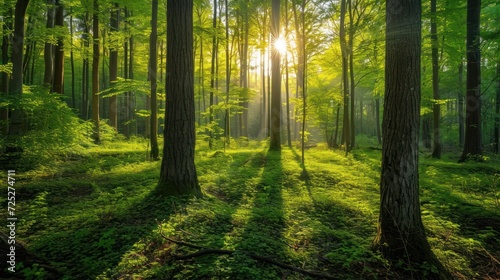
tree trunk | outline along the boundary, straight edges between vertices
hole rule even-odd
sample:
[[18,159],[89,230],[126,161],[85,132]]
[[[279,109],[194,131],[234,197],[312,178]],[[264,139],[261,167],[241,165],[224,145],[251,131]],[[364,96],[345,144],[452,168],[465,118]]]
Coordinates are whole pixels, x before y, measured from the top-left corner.
[[[272,94],[271,111],[271,123],[270,146],[270,150],[281,150],[281,144],[280,136],[281,128],[281,89],[280,56],[279,51],[275,50],[273,44],[270,44],[270,47],[272,55],[272,89],[271,96]],[[279,38],[280,34],[280,0],[272,0],[271,34],[272,38],[271,42],[273,42]]]
[[[44,86],[48,88],[48,89],[52,89],[53,82],[54,68],[54,46],[51,42],[46,42],[44,49],[44,60],[45,64],[44,81]],[[56,0],[47,0],[47,19],[46,28],[49,29],[54,28],[55,20],[55,6]]]
[[[54,51],[54,73],[53,92],[63,95],[64,93],[64,36],[58,37],[58,41]],[[56,7],[55,26],[64,27],[64,7],[59,0],[56,0]]]
[[470,156],[482,155],[481,130],[481,92],[480,87],[481,79],[480,64],[481,66],[480,55],[480,20],[481,0],[467,0],[467,82],[466,105],[466,114],[465,139],[464,148],[459,162],[463,162]]
[[72,107],[74,109],[76,109],[76,102],[75,83],[75,69],[74,64],[73,37],[74,33],[73,24],[73,20],[72,9],[71,7],[70,14],[70,42],[70,58],[71,78],[71,87]]
[[202,193],[199,185],[194,162],[195,134],[194,80],[193,43],[193,0],[168,0],[167,5],[167,61],[166,100],[164,149],[159,182],[157,188],[159,192],[165,195],[186,195],[202,197]]
[[441,153],[440,126],[441,111],[440,113],[441,106],[439,102],[440,101],[439,84],[439,69],[438,44],[437,27],[436,0],[431,0],[431,32],[432,54],[432,83],[434,103],[433,108],[433,121],[434,125],[433,130],[433,147],[432,158],[441,158]]
[[157,40],[158,6],[158,0],[152,0],[152,15],[151,26],[152,28],[150,36],[150,66],[149,74],[150,72],[151,92],[151,117],[150,130],[151,134],[150,138],[151,146],[151,157],[154,161],[159,159],[159,152],[157,136],[158,127],[157,104]]
[[[287,131],[287,143],[289,148],[293,147],[292,146],[291,139],[291,132],[290,113],[289,82],[289,77],[288,56],[288,43],[287,45],[287,49],[285,52],[285,82],[286,104],[286,109]],[[287,43],[288,41],[288,34],[289,32],[288,27],[289,23],[288,14],[288,1],[285,1],[285,39]]]
[[353,15],[352,0],[348,0],[349,10],[349,43],[348,51],[347,51],[349,58],[349,66],[350,98],[350,142],[351,148],[355,148],[355,134],[356,136],[355,127],[355,91],[354,68],[354,60],[353,56],[354,46],[354,37],[355,27],[353,21]]
[[[20,98],[23,93],[23,53],[25,29],[25,18],[27,7],[29,3],[29,0],[18,0],[15,7],[14,28],[14,32],[12,40],[12,79],[10,91],[10,95]],[[24,130],[24,113],[22,108],[16,108],[10,112],[10,122],[8,134],[13,140],[7,147],[7,152],[22,152],[22,148],[13,143],[17,138],[23,134]]]
[[[380,250],[385,257],[392,261],[401,261],[411,269],[411,275],[405,275],[417,279],[451,279],[432,252],[426,236],[421,217],[419,198],[418,154],[418,141],[420,113],[420,68],[421,34],[421,1],[399,0],[388,0],[386,4],[386,61],[383,127],[382,160],[380,191],[381,196],[378,234],[374,242],[374,248]],[[427,271],[431,275],[414,275],[421,271],[411,268],[426,263],[437,268],[437,272]]]
[[382,144],[381,128],[380,123],[380,100],[378,96],[375,101],[375,105],[376,123],[376,130],[377,138],[379,145]]
[[214,0],[213,17],[213,25],[212,25],[214,32],[212,39],[212,46],[211,69],[210,83],[209,108],[209,149],[212,149],[213,143],[213,139],[214,135],[212,125],[214,121],[214,114],[213,110],[214,102],[215,80],[215,68],[217,53],[217,32],[216,34],[217,26],[217,0]]
[[[2,44],[1,48],[2,52],[2,65],[5,65],[9,63],[9,45],[11,36],[5,33],[2,37]],[[9,112],[8,108],[0,108],[0,117],[1,135],[8,135],[9,123],[8,125],[9,117]],[[5,72],[0,72],[1,82],[1,86],[0,91],[4,97],[9,94],[9,74]],[[5,20],[6,28],[12,29],[12,10],[10,7],[9,10],[4,20]]]
[[83,20],[84,30],[83,35],[82,33],[84,55],[83,59],[82,72],[82,115],[84,120],[89,120],[89,64],[88,51],[90,46],[89,39],[90,35],[89,34],[89,13],[86,13]]
[[99,7],[98,0],[94,0],[93,3],[93,51],[92,74],[92,118],[94,125],[94,129],[93,138],[95,143],[100,144],[100,135],[99,112],[99,64],[100,50],[99,27]]
[[[118,75],[118,51],[114,46],[109,49],[110,50],[109,57],[109,74],[110,86],[113,87]],[[117,99],[117,95],[112,95],[114,96],[109,97],[109,110],[108,108],[109,116],[109,125],[116,129],[118,129]],[[118,32],[119,26],[119,15],[120,11],[117,3],[115,3],[112,11],[110,17],[110,32]]]
[[[496,94],[495,113],[496,113],[495,120],[494,139],[495,145],[495,149],[494,149],[496,153],[500,153],[500,143],[499,145],[500,137],[500,79],[497,80]],[[497,73],[497,77],[499,77],[500,75],[500,61],[497,61],[497,70],[496,68]]]
[[344,101],[343,124],[343,136],[345,148],[346,153],[351,150],[351,134],[350,129],[351,127],[349,119],[349,88],[348,65],[348,53],[346,39],[345,27],[346,7],[346,0],[342,0],[341,3],[340,29],[340,44],[342,56],[342,80]]
[[[225,0],[225,18],[226,22],[225,26],[226,44],[225,43],[226,62],[226,106],[229,106],[230,88],[230,78],[231,74],[230,65],[229,40],[229,27],[228,4],[228,0]],[[225,114],[225,132],[226,142],[229,148],[230,142],[230,114],[229,107],[226,107]]]
[[457,95],[458,103],[458,111],[459,133],[459,143],[460,147],[463,147],[465,138],[465,130],[464,123],[465,125],[464,114],[464,98],[462,90],[463,86],[463,64],[464,63],[460,62],[458,69],[459,86]]

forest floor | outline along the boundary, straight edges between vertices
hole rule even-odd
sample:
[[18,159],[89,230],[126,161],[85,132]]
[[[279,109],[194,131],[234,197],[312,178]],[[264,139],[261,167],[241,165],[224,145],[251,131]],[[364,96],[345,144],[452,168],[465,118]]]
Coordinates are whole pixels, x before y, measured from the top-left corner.
[[[224,151],[197,150],[196,157],[200,184],[205,195],[203,199],[162,198],[153,192],[159,177],[160,163],[146,160],[147,143],[138,139],[128,142],[113,142],[90,148],[83,152],[54,157],[51,162],[30,170],[16,171],[17,240],[23,242],[31,253],[51,264],[17,267],[26,279],[52,279],[51,273],[58,273],[64,279],[312,279],[306,275],[275,264],[271,261],[330,276],[334,279],[370,279],[399,278],[394,269],[377,253],[369,249],[376,232],[379,202],[380,150],[366,147],[357,148],[347,156],[341,151],[328,150],[323,145],[306,150],[307,179],[301,176],[300,150],[284,147],[281,152],[269,152],[263,144],[255,143]],[[492,156],[485,162],[456,163],[459,154],[445,154],[441,160],[432,159],[425,153],[421,153],[420,176],[422,216],[433,251],[449,271],[458,279],[500,279],[500,157]],[[201,250],[211,254],[186,256]],[[1,211],[0,220],[6,221],[6,211]],[[190,244],[178,244],[163,237]],[[408,267],[407,269],[433,269],[424,267]],[[6,199],[2,198],[1,205],[5,210]],[[206,251],[207,248],[227,250]],[[267,258],[258,260],[255,255]],[[59,272],[50,272],[51,267]]]

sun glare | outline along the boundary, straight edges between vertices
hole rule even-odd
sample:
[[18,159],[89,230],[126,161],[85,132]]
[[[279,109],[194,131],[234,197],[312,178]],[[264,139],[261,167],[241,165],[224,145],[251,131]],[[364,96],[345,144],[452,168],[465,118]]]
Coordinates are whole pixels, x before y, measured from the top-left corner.
[[287,49],[287,44],[285,39],[280,37],[279,38],[275,40],[274,45],[274,49],[280,53],[281,54],[282,54],[286,53]]

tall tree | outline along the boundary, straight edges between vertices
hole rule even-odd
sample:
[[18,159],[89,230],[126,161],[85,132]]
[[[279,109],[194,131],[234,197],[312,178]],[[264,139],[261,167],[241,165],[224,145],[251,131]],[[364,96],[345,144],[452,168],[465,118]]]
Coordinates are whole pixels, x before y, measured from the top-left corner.
[[225,0],[225,37],[226,41],[225,43],[226,65],[226,82],[225,86],[226,94],[226,98],[225,103],[226,101],[225,120],[225,134],[226,140],[228,147],[230,144],[230,119],[229,102],[230,92],[229,94],[230,88],[230,79],[231,75],[230,64],[229,39],[229,19],[228,6],[228,2],[229,1]]
[[[14,20],[14,32],[12,40],[12,81],[10,91],[11,96],[21,97],[23,93],[23,54],[25,31],[25,18],[27,7],[29,3],[29,0],[18,0],[15,5]],[[23,126],[23,112],[22,108],[17,108],[11,111],[8,135],[14,138],[22,135],[24,127]],[[7,152],[22,152],[22,147],[15,145],[7,146]]]
[[150,63],[149,68],[151,91],[151,115],[150,126],[151,158],[154,160],[158,160],[159,156],[159,152],[157,136],[158,126],[157,107],[157,46],[158,26],[158,0],[152,0],[152,13],[150,41]]
[[466,112],[465,141],[462,154],[458,162],[464,162],[468,156],[482,155],[481,140],[481,96],[480,85],[481,81],[480,60],[480,20],[481,0],[467,0],[467,40],[466,44],[467,52],[467,79],[466,84],[467,88],[466,97]]
[[[50,42],[45,42],[44,55],[45,66],[44,79],[44,86],[50,89],[52,88],[54,68],[54,45]],[[55,10],[55,0],[47,0],[47,17],[46,28],[50,30],[50,29],[54,28]]]
[[[386,5],[386,51],[384,108],[383,125],[382,162],[380,188],[380,208],[378,234],[374,242],[374,247],[382,252],[385,257],[394,261],[401,261],[408,266],[423,264],[424,262],[438,269],[437,275],[433,278],[449,278],[444,269],[432,252],[426,236],[421,217],[419,198],[418,163],[419,150],[418,140],[420,116],[420,86],[421,18],[421,0],[387,0]],[[427,278],[422,274],[417,276],[413,274],[416,279]],[[422,270],[414,270],[414,274]],[[427,272],[434,274],[434,270]]]
[[440,122],[441,114],[440,110],[441,106],[439,101],[440,97],[439,88],[439,58],[438,47],[437,20],[437,13],[436,4],[437,0],[431,0],[431,23],[432,65],[432,86],[434,103],[433,108],[433,147],[432,158],[440,158],[441,156],[440,126]]
[[167,67],[166,90],[166,104],[163,157],[161,166],[160,177],[157,187],[158,191],[165,195],[181,195],[185,194],[200,197],[202,193],[198,181],[194,160],[195,134],[194,74],[193,47],[193,0],[168,0],[167,5]]
[[[111,46],[109,53],[109,78],[111,86],[113,86],[113,83],[117,80],[118,72],[118,50],[116,46]],[[109,106],[108,110],[109,114],[109,123],[113,128],[118,129],[117,102],[117,95],[112,95],[109,99]],[[117,3],[115,3],[111,11],[110,20],[110,32],[118,32],[119,26],[119,17],[120,11]]]
[[99,5],[98,0],[93,0],[93,21],[92,25],[93,37],[93,51],[92,74],[92,118],[94,125],[94,129],[93,138],[95,143],[100,143],[99,104],[99,64],[100,50],[99,27]]
[[[495,121],[494,137],[495,147],[495,151],[496,153],[500,153],[500,105],[500,78],[499,80],[498,78],[496,87],[495,114],[496,112]],[[497,73],[497,77],[500,77],[500,61],[497,61],[496,71]]]
[[[9,63],[9,47],[11,38],[11,34],[4,32],[2,38],[2,44],[1,48],[2,54],[2,65],[5,65]],[[8,124],[9,116],[9,112],[8,108],[0,108],[0,118],[1,132],[3,135],[7,135],[9,126]],[[1,72],[1,83],[0,92],[4,95],[9,94],[9,85],[10,81],[9,78],[9,74],[5,72]],[[9,7],[7,14],[4,18],[5,24],[6,24],[5,28],[12,30],[12,7]]]
[[272,48],[272,89],[271,96],[272,94],[271,107],[271,124],[270,145],[270,149],[275,150],[281,150],[281,144],[280,136],[281,128],[281,84],[280,61],[280,52],[275,48],[274,44],[278,39],[280,35],[280,0],[273,0],[272,3],[271,29],[272,43],[271,50]]
[[[217,11],[218,9],[217,4],[217,0],[214,0],[213,13],[213,22],[212,27],[214,33],[212,39],[212,50],[210,80],[210,85],[209,106],[210,104],[209,111],[209,127],[211,127],[214,120],[214,114],[213,110],[214,102],[215,80],[216,79],[215,74],[215,70],[217,55],[218,50],[217,49],[218,44],[217,43]],[[214,133],[212,127],[209,130],[209,148],[212,149]]]
[[[54,79],[53,84],[52,91],[60,94],[64,94],[64,36],[60,35],[58,37],[57,44],[54,49]],[[55,26],[64,27],[64,7],[61,3],[60,0],[56,0]]]
[[344,101],[343,112],[343,136],[346,153],[350,151],[351,147],[351,143],[350,139],[351,135],[350,130],[351,127],[349,117],[349,88],[348,65],[348,54],[346,38],[345,17],[346,19],[346,7],[347,5],[346,0],[342,0],[341,3],[340,28],[339,33],[340,39],[340,43],[342,58],[342,80]]

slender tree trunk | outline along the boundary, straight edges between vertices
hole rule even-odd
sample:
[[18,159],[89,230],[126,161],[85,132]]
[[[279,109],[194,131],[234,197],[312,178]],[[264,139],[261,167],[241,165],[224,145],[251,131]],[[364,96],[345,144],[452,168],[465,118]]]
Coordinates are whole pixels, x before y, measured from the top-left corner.
[[463,62],[460,62],[458,69],[458,74],[459,82],[458,86],[459,86],[457,95],[458,103],[458,111],[459,133],[459,146],[463,148],[465,137],[465,129],[464,124],[465,126],[464,111],[464,96],[462,91],[463,85]]
[[228,0],[225,0],[225,18],[226,22],[225,29],[226,42],[225,46],[226,60],[226,100],[225,121],[225,135],[228,148],[230,145],[230,112],[229,108],[230,86],[230,81],[231,73],[230,64],[229,41],[229,27],[228,4]]
[[150,36],[150,68],[151,96],[151,128],[150,126],[151,135],[150,139],[151,143],[151,157],[154,161],[159,159],[159,152],[157,136],[158,124],[157,107],[157,39],[158,7],[158,0],[152,0],[152,17],[151,24],[152,28]]
[[[419,154],[418,143],[420,112],[420,86],[421,16],[421,1],[403,0],[388,0],[386,4],[386,43],[385,86],[383,128],[382,159],[380,190],[380,209],[378,234],[374,241],[374,248],[379,249],[387,259],[397,262],[401,262],[412,271],[407,275],[399,275],[403,278],[428,279],[446,279],[451,278],[434,255],[429,245],[421,218],[419,194],[418,158]],[[427,275],[423,274],[422,270],[416,270],[412,267],[425,264],[436,267],[438,272],[426,270]],[[393,7],[400,7],[396,12]]]
[[[54,71],[54,45],[49,42],[45,42],[44,55],[45,66],[44,79],[44,86],[50,89],[52,88]],[[55,0],[47,0],[47,19],[46,28],[49,29],[54,28],[55,20]]]
[[241,126],[241,136],[248,138],[248,116],[249,104],[247,95],[248,87],[248,58],[249,36],[249,11],[248,2],[245,6],[244,17],[244,36],[243,53],[241,61],[242,63],[242,77],[241,75],[242,82],[242,86],[245,91],[245,97],[242,103],[243,108],[243,112],[241,116],[242,120],[240,124]]
[[434,125],[433,130],[433,147],[432,158],[440,158],[441,156],[440,126],[441,110],[441,106],[439,102],[440,98],[439,87],[439,65],[438,44],[437,27],[436,0],[431,0],[431,32],[432,54],[432,83],[434,103],[433,108],[433,121]]
[[352,0],[348,0],[349,12],[349,31],[348,29],[349,37],[349,44],[347,53],[349,57],[349,66],[350,96],[350,142],[351,148],[355,148],[355,134],[356,136],[355,129],[355,91],[354,68],[354,36],[355,28],[354,24],[353,15]]
[[85,120],[89,120],[89,57],[88,59],[89,53],[89,49],[90,45],[89,40],[89,13],[86,13],[84,17],[84,32],[82,36],[83,42],[83,46],[84,54],[82,70],[82,115]]
[[288,56],[288,36],[289,31],[288,27],[289,23],[288,12],[288,1],[285,1],[285,39],[287,43],[287,49],[285,52],[285,82],[286,104],[286,108],[287,130],[287,143],[289,148],[293,147],[292,146],[291,139],[291,132],[290,113],[289,82],[289,77]]
[[351,127],[349,117],[349,88],[348,65],[348,53],[346,39],[345,23],[346,11],[346,0],[342,0],[341,3],[340,31],[340,44],[342,56],[342,71],[344,104],[343,123],[343,135],[346,154],[351,150],[351,140],[350,138],[351,134],[350,129]]
[[381,128],[380,123],[380,99],[377,97],[375,101],[375,112],[376,118],[375,116],[376,122],[376,131],[378,143],[379,145],[382,144]]
[[[57,44],[54,50],[54,78],[52,91],[59,94],[64,95],[64,37],[59,35]],[[56,7],[55,26],[64,27],[64,6],[60,2],[60,0],[56,0]]]
[[423,117],[422,126],[422,140],[423,144],[426,149],[431,149],[432,145],[431,134],[431,117],[429,114],[425,114]]
[[336,148],[338,145],[337,139],[338,139],[339,124],[340,112],[340,107],[341,109],[340,102],[337,107],[336,113],[335,130],[333,137],[332,142],[331,148]]
[[[109,47],[109,75],[110,85],[112,88],[117,80],[118,72],[118,49],[113,46]],[[112,95],[114,96],[109,97],[109,122],[110,126],[118,130],[118,124],[117,101],[117,95]],[[110,32],[118,32],[119,26],[119,15],[120,11],[117,3],[114,3],[114,6],[111,12],[110,19]]]
[[[272,91],[271,116],[271,123],[270,146],[270,150],[281,150],[281,145],[280,135],[281,129],[281,88],[280,57],[280,53],[275,49],[273,44],[270,45],[272,56]],[[271,42],[273,42],[279,38],[280,34],[280,0],[272,0],[271,34],[272,38]]]
[[193,45],[193,0],[168,0],[167,5],[167,58],[166,101],[164,149],[159,182],[157,188],[159,192],[165,195],[187,195],[202,197],[201,189],[199,185],[194,162],[195,134],[194,78]]
[[301,16],[302,30],[302,41],[301,51],[303,58],[303,66],[302,89],[303,108],[302,121],[302,127],[301,150],[301,156],[302,174],[307,176],[305,164],[305,140],[306,118],[307,99],[306,97],[307,87],[306,89],[307,66],[306,40],[305,21],[305,7],[306,1],[304,0],[302,3],[302,12]]
[[94,123],[94,135],[93,133],[94,142],[98,144],[100,143],[99,104],[99,64],[100,50],[99,27],[99,7],[98,0],[94,0],[93,3],[93,51],[92,74],[92,119]]
[[[131,134],[131,123],[130,125],[131,117],[131,94],[129,91],[125,92],[125,100],[124,104],[125,108],[124,127],[124,133],[127,138],[130,138]],[[128,57],[129,51],[129,41],[125,40],[124,46],[123,67],[123,75],[126,81],[129,77],[129,61]],[[124,10],[126,21],[128,20],[129,15],[128,13],[128,9],[124,7]],[[125,25],[125,31],[127,32],[128,30],[127,21]]]
[[72,108],[76,109],[76,102],[75,83],[75,75],[74,58],[73,43],[74,45],[73,34],[74,36],[73,21],[72,9],[71,7],[70,14],[70,42],[70,58],[71,78],[71,88],[72,104]]
[[[495,145],[494,149],[496,153],[500,153],[500,143],[499,145],[500,137],[500,79],[497,79],[496,93],[495,114],[496,112],[495,120],[494,139]],[[499,77],[500,75],[500,61],[497,61],[497,65],[496,69],[497,73],[497,77]]]
[[481,124],[481,92],[480,88],[481,78],[480,64],[481,66],[480,53],[480,20],[481,0],[467,0],[467,82],[466,105],[466,114],[465,139],[464,148],[459,162],[463,162],[470,156],[482,155]]
[[209,112],[209,149],[212,149],[214,133],[213,132],[212,124],[214,121],[214,114],[213,110],[214,102],[215,80],[215,68],[217,53],[217,32],[216,34],[217,26],[217,0],[214,0],[213,15],[213,25],[214,33],[212,39],[212,50],[211,67],[210,86],[209,105],[210,103]]

